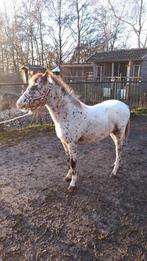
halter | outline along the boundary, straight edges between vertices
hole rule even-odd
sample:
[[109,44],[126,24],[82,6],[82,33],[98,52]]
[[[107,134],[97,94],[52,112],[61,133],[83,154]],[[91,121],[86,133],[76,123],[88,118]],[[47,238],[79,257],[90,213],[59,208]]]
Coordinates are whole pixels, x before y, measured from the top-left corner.
[[[40,93],[39,94],[38,96],[35,96],[24,93],[24,95],[29,101],[29,105],[30,109],[36,109],[38,107],[43,106],[45,105],[47,101],[47,97],[52,88],[52,85],[54,84],[51,83],[50,82],[45,90],[43,90],[42,94],[38,89],[36,90]],[[34,103],[35,101],[39,101],[33,105],[31,104]]]

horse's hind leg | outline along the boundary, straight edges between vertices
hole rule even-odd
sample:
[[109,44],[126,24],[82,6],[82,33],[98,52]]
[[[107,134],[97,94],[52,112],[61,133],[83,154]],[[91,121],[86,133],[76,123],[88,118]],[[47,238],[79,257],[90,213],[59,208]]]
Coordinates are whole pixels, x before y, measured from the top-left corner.
[[116,159],[115,160],[113,169],[111,175],[114,176],[116,175],[119,168],[119,164],[121,159],[121,155],[123,142],[123,135],[120,133],[122,132],[118,130],[117,133],[114,133],[110,134],[111,138],[113,139],[115,146]]

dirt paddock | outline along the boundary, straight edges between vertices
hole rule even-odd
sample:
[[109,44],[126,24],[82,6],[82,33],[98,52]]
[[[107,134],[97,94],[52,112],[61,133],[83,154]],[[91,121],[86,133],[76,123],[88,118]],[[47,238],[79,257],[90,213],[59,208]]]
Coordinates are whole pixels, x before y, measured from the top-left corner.
[[8,144],[0,144],[0,260],[17,261],[54,261],[79,260],[88,261],[147,261],[147,225],[147,116],[137,116],[132,118],[131,123],[131,132],[128,144],[124,146],[123,155],[118,177],[114,178],[110,178],[111,166],[114,160],[114,145],[110,138],[104,140],[91,145],[80,145],[78,153],[78,181],[76,191],[72,194],[67,191],[68,184],[62,181],[66,174],[67,169],[64,151],[54,132],[47,134],[41,134],[12,145]]

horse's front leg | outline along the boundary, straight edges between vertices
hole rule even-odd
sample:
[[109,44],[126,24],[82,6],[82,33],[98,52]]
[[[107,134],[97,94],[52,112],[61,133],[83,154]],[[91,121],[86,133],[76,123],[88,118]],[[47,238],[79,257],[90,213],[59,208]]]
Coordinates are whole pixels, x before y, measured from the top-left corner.
[[64,148],[66,156],[68,168],[68,172],[64,179],[64,181],[71,181],[72,177],[72,169],[70,167],[70,154],[69,153],[67,144],[62,142],[62,144]]
[[69,177],[71,177],[71,181],[69,185],[68,189],[71,193],[75,188],[77,179],[76,164],[77,150],[77,145],[75,144],[69,144],[68,146],[69,158],[70,156],[69,163],[70,167],[69,171],[67,175]]

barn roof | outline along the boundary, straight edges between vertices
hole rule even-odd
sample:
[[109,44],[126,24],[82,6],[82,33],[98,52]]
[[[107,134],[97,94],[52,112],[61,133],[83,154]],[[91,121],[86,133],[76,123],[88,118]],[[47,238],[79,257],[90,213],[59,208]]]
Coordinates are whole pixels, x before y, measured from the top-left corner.
[[93,65],[92,64],[87,62],[88,63],[78,63],[80,64],[76,63],[71,63],[61,64],[60,67],[62,68],[66,67],[65,68],[69,67],[70,68],[76,67],[75,68],[83,67],[81,68],[86,67],[92,67]]
[[143,60],[147,54],[147,48],[139,48],[135,49],[125,49],[109,51],[102,52],[96,53],[90,57],[87,61],[88,62],[101,62],[124,61],[130,61],[128,60],[136,61]]
[[52,70],[53,73],[60,73],[61,71],[60,67],[58,66],[53,69]]
[[44,71],[47,69],[40,65],[32,65],[28,64],[26,65],[21,67],[22,70],[26,70],[37,71]]

